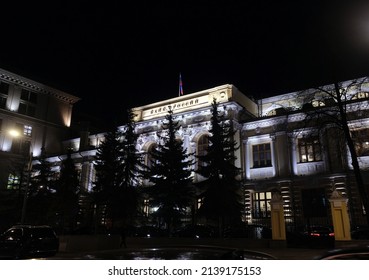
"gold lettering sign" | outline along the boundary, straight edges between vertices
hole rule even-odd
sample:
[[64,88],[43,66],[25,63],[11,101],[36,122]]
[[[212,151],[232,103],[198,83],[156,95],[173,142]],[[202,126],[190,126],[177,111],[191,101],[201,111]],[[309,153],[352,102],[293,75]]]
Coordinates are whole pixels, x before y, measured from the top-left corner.
[[191,107],[198,107],[202,105],[204,106],[208,105],[208,100],[207,96],[201,96],[203,97],[199,97],[188,100],[176,102],[158,107],[150,109],[144,110],[143,113],[143,119],[148,119],[161,116],[167,114],[170,109],[174,112],[179,111],[183,111]]
[[190,106],[195,105],[199,103],[199,99],[197,97],[196,99],[182,102],[175,103],[170,105],[166,105],[158,108],[151,109],[150,113],[153,114],[155,114],[168,111],[171,109],[173,111],[177,110],[178,109],[185,108]]

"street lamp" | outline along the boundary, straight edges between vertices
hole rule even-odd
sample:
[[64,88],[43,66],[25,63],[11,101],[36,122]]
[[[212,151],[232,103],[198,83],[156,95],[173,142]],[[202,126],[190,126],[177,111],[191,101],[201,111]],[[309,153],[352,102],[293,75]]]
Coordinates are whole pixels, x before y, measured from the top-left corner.
[[[27,174],[27,180],[25,188],[25,192],[24,194],[22,208],[20,224],[24,224],[26,215],[28,198],[28,195],[30,180],[32,168],[33,152],[32,151],[32,142],[30,142],[30,145],[28,153],[27,166],[27,170],[26,168]],[[16,138],[20,137],[20,132],[17,130],[13,129],[9,131],[9,135],[13,138]]]

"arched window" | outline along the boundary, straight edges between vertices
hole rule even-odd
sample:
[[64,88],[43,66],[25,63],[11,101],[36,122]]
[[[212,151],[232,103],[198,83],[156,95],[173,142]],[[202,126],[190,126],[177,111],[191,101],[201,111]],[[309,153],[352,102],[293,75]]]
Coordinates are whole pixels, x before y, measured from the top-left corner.
[[[208,147],[209,145],[208,135],[204,134],[205,135],[200,136],[198,140],[197,147],[197,156],[203,156],[207,154]],[[204,166],[205,164],[200,158],[198,161],[198,167],[200,166]]]
[[152,143],[152,145],[151,143],[147,150],[146,165],[149,169],[152,167],[152,162],[153,160],[152,153],[155,149],[157,147],[156,143]]

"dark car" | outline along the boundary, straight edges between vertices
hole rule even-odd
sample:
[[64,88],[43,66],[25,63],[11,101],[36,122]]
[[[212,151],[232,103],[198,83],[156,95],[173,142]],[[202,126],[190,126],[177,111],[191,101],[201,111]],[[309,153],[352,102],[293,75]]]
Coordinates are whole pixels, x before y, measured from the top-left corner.
[[256,251],[212,246],[184,246],[164,247],[164,246],[152,248],[132,248],[116,250],[111,250],[87,253],[77,258],[80,259],[114,260],[275,260],[275,257],[266,253]]
[[334,247],[335,241],[334,232],[332,228],[328,226],[309,226],[311,227],[306,227],[291,232],[287,232],[287,242],[292,246],[298,246],[318,248],[330,248]]
[[369,245],[358,245],[354,246],[351,246],[343,248],[341,248],[329,251],[318,257],[317,259],[326,260],[369,260]]
[[11,227],[0,236],[0,258],[10,259],[14,259],[36,257],[43,257],[54,256],[58,252],[59,246],[59,240],[54,230],[49,226],[41,226],[20,225]]

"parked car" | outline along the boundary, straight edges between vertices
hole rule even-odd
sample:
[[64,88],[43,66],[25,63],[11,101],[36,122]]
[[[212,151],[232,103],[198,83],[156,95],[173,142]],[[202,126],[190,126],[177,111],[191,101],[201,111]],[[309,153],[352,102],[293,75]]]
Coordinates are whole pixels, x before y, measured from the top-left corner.
[[38,257],[45,257],[54,256],[58,252],[59,246],[59,240],[54,230],[49,226],[40,226],[20,225],[11,227],[0,236],[0,258],[11,259]]
[[369,245],[356,245],[358,246],[353,246],[342,248],[337,249],[329,251],[318,257],[317,259],[328,260],[369,260]]
[[257,251],[239,249],[213,246],[205,246],[198,245],[194,246],[185,246],[163,247],[163,246],[152,248],[132,248],[116,250],[110,250],[95,252],[91,252],[77,257],[77,259],[113,260],[275,260],[276,258],[269,254]]
[[335,241],[334,232],[331,227],[325,226],[314,225],[309,227],[304,227],[300,229],[296,229],[295,231],[287,232],[287,241],[290,246],[298,246],[309,247],[330,248],[334,247]]

